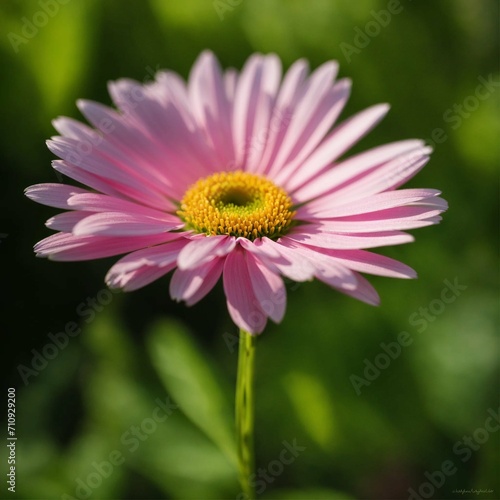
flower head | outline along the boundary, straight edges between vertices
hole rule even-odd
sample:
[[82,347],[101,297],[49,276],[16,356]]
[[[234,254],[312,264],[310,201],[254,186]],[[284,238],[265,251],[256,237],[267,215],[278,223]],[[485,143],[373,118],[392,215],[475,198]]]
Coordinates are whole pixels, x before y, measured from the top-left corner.
[[58,232],[35,245],[36,255],[62,261],[75,261],[125,254],[109,271],[105,280],[110,287],[133,291],[174,270],[170,283],[170,296],[191,306],[205,296],[222,276],[229,312],[236,325],[254,334],[263,331],[268,318],[278,323],[283,317],[287,298],[283,277],[299,282],[317,278],[342,292],[374,305],[380,301],[375,290],[359,272],[401,278],[416,277],[412,268],[367,249],[413,241],[412,236],[403,231],[437,223],[447,204],[435,189],[396,189],[426,165],[431,149],[418,139],[395,142],[340,160],[344,153],[379,122],[389,108],[384,104],[369,108],[333,127],[349,96],[350,82],[345,79],[335,82],[338,64],[329,61],[309,75],[306,61],[296,61],[282,78],[280,60],[274,55],[251,55],[240,74],[233,70],[222,72],[214,55],[206,51],[199,56],[186,83],[174,72],[159,72],[154,82],[142,85],[129,79],[110,83],[109,89],[117,110],[89,101],[78,101],[78,107],[93,127],[68,118],[57,118],[53,124],[61,135],[50,139],[47,147],[60,158],[52,163],[55,170],[87,187],[60,184],[38,184],[27,189],[26,196],[40,203],[65,210],[47,221],[47,226]]

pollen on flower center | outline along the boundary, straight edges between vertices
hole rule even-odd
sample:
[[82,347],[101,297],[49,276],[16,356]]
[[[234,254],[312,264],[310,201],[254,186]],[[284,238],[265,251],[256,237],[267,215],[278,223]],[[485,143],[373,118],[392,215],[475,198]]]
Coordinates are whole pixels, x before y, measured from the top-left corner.
[[275,239],[283,235],[290,226],[295,212],[292,211],[292,201],[285,191],[266,178],[258,175],[239,171],[233,172],[219,172],[198,181],[187,190],[180,204],[180,209],[177,213],[186,224],[187,228],[209,235],[228,235],[246,238],[252,240],[265,236]]

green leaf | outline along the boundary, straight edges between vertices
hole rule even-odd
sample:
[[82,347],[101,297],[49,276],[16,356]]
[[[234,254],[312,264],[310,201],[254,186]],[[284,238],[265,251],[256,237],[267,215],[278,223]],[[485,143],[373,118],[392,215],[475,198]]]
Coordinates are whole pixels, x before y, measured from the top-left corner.
[[162,381],[169,392],[188,418],[206,434],[227,456],[236,467],[236,452],[232,411],[225,395],[206,356],[198,348],[186,330],[177,323],[169,321],[163,321],[156,325],[153,329],[148,342],[148,346],[152,361]]
[[107,452],[100,455],[105,460],[111,451],[118,450],[123,458],[125,467],[131,467],[157,485],[169,497],[190,499],[207,498],[219,498],[227,491],[232,491],[237,486],[236,473],[232,465],[218,447],[201,432],[177,409],[167,416],[162,412],[157,410],[160,402],[167,403],[169,399],[163,394],[150,393],[144,389],[145,381],[138,381],[125,372],[109,366],[101,366],[94,375],[88,396],[89,412],[92,416],[93,425],[101,430],[109,441]]
[[[87,343],[92,349],[94,362],[85,387],[85,401],[89,418],[86,427],[99,431],[102,441],[106,444],[102,452],[96,455],[95,461],[109,460],[109,454],[116,450],[125,461],[119,470],[133,469],[153,483],[169,497],[191,499],[208,498],[218,499],[237,488],[236,472],[233,464],[214,442],[190,422],[182,412],[170,406],[170,397],[158,383],[151,385],[141,364],[141,353],[135,350],[135,357],[125,330],[108,314],[99,317],[85,333]],[[87,460],[82,466],[72,468],[82,477],[89,475],[85,465],[91,464],[92,460]]]
[[284,386],[287,391],[294,406],[296,414],[303,424],[304,428],[317,443],[328,452],[334,445],[338,444],[338,438],[336,426],[337,424],[330,395],[320,380],[306,373],[298,371],[292,371],[287,375]]

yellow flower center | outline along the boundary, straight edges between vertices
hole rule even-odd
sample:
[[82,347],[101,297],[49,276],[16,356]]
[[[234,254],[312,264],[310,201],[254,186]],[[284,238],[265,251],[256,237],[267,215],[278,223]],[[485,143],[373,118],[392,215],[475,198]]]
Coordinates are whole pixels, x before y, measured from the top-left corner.
[[289,227],[295,214],[292,210],[292,201],[285,191],[266,178],[258,175],[239,171],[233,172],[219,172],[198,181],[187,190],[180,204],[180,209],[177,213],[186,224],[187,228],[208,235],[229,235],[237,237],[242,237],[252,240],[265,236],[275,239],[284,234]]

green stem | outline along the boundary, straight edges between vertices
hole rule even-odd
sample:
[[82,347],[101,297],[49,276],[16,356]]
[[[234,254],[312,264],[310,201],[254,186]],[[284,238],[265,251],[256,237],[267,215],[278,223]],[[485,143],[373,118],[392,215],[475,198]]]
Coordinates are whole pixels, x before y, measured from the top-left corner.
[[236,396],[235,416],[236,420],[236,431],[237,447],[239,467],[239,478],[241,487],[246,496],[246,500],[253,500],[256,498],[254,489],[250,482],[251,477],[254,472],[254,444],[253,439],[254,417],[254,395],[253,391],[254,371],[254,365],[256,337],[243,330],[240,330]]

